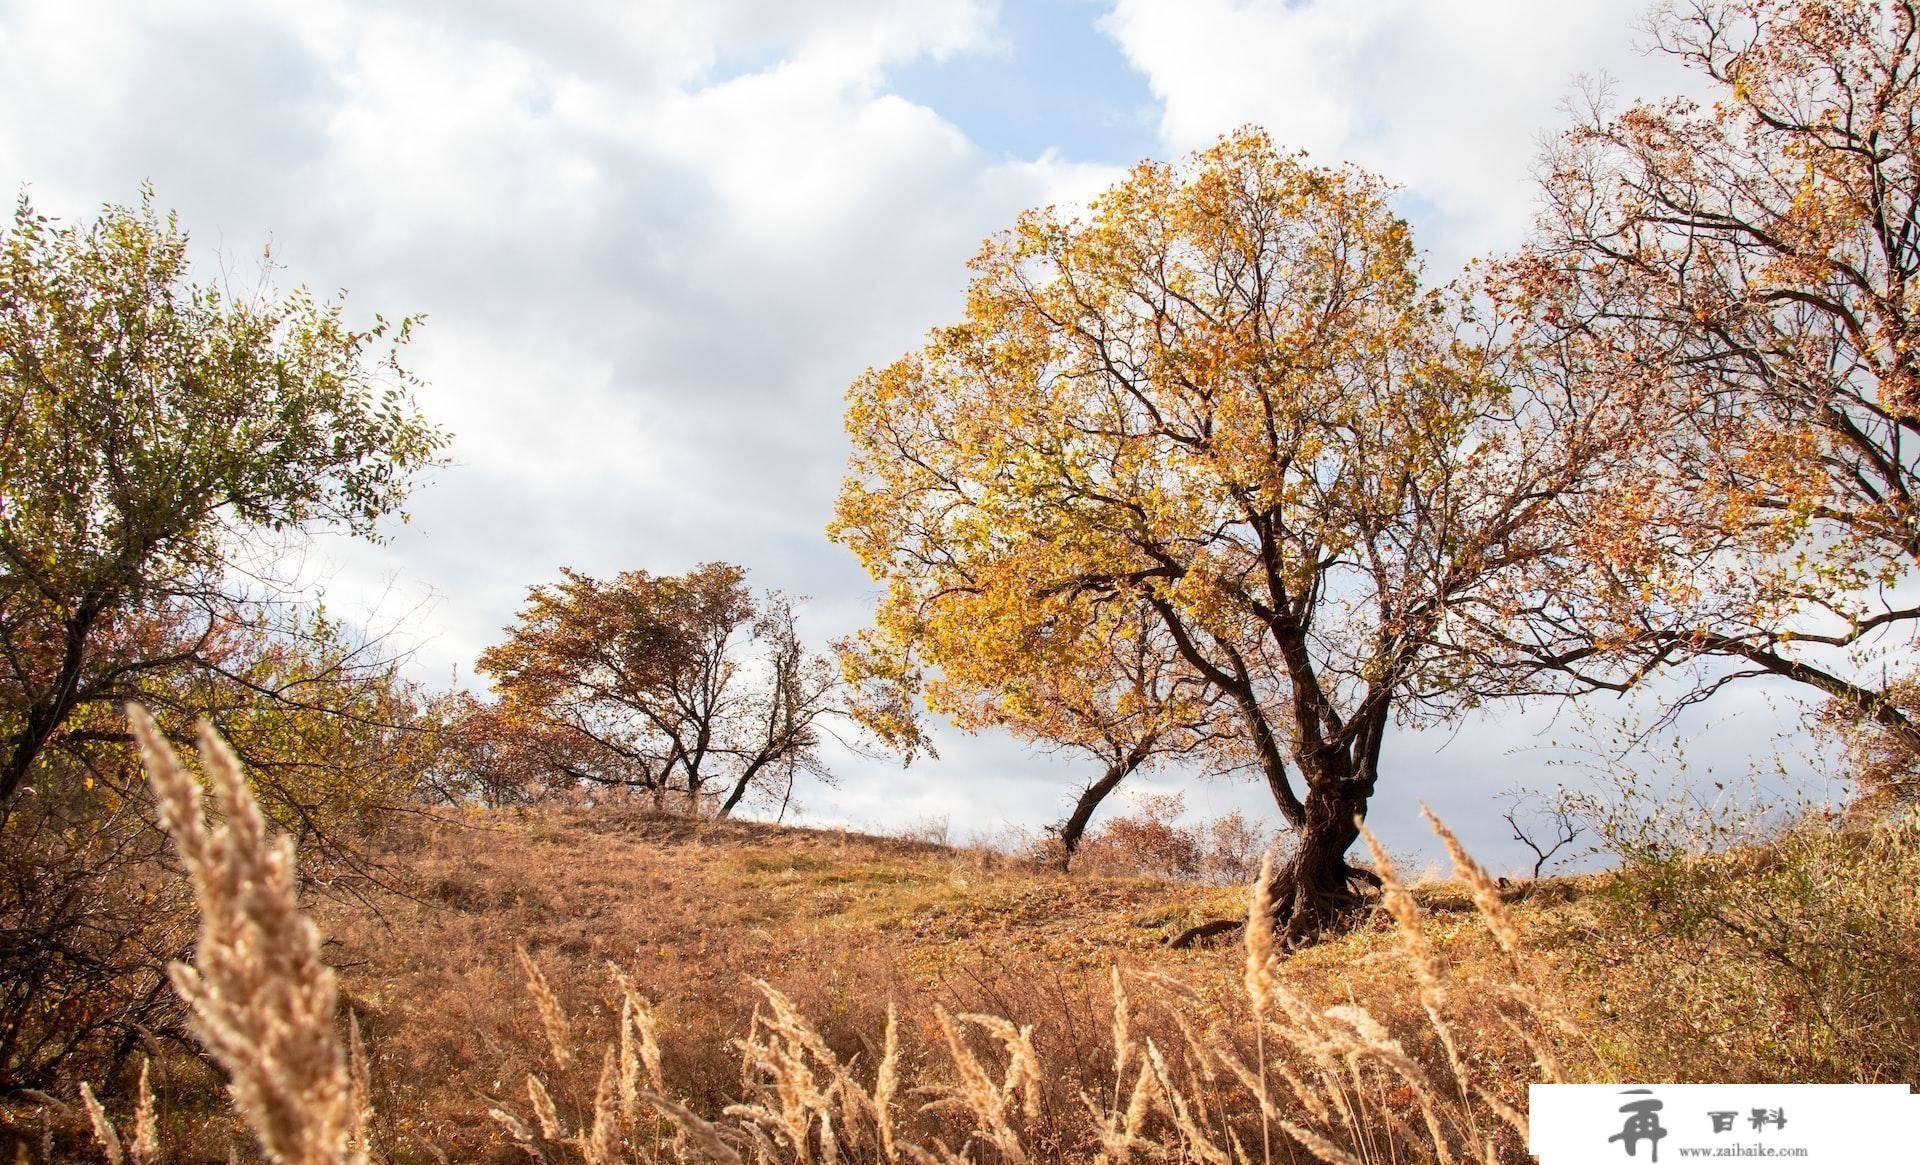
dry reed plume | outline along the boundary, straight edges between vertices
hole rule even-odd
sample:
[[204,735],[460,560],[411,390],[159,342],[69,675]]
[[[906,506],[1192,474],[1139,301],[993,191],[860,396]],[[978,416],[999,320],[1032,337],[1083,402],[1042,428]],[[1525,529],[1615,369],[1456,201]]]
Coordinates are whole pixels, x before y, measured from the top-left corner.
[[169,969],[174,988],[190,1007],[193,1030],[227,1074],[234,1107],[252,1129],[268,1159],[288,1165],[332,1165],[366,1161],[364,1068],[351,1063],[336,1028],[337,992],[333,970],[322,960],[319,930],[298,909],[292,838],[272,837],[234,754],[209,727],[202,725],[198,750],[203,770],[213,789],[221,824],[211,826],[203,809],[200,782],[180,762],[145,711],[131,706],[129,716],[158,805],[160,823],[172,839],[192,884],[202,923],[192,966],[175,963]]
[[160,1155],[155,1100],[150,1081],[150,1061],[143,1057],[131,1136],[124,1144],[116,1128],[88,1083],[80,1082],[79,1092],[95,1141],[109,1165],[122,1165],[126,1161],[141,1165],[157,1161]]
[[[891,1006],[877,1063],[838,1055],[788,997],[767,982],[753,981],[762,1004],[736,1048],[742,1079],[736,1100],[705,1116],[666,1092],[655,1008],[617,967],[610,967],[620,1025],[596,1056],[569,1044],[572,1025],[535,958],[521,950],[528,992],[557,1071],[600,1065],[589,1094],[550,1089],[561,1077],[525,1076],[525,1106],[501,1099],[488,1114],[533,1161],[598,1164],[701,1160],[739,1165],[873,1163],[907,1165],[1088,1159],[1107,1165],[1158,1160],[1247,1165],[1310,1156],[1333,1165],[1428,1161],[1447,1165],[1525,1160],[1526,1119],[1497,1094],[1489,1057],[1463,1051],[1445,966],[1426,937],[1418,907],[1367,834],[1429,1027],[1397,1036],[1357,1002],[1321,1008],[1306,999],[1275,958],[1265,869],[1250,893],[1245,967],[1232,1008],[1208,1005],[1200,988],[1159,974],[1112,972],[1112,1085],[1079,1095],[1090,1121],[1084,1145],[1040,1145],[1034,1138],[1047,1068],[1034,1049],[1033,1030],[993,1015],[932,1010],[927,1028],[941,1057],[911,1066],[902,1051],[901,1020]],[[336,1025],[334,975],[320,959],[319,935],[295,903],[291,842],[268,836],[232,754],[206,729],[199,748],[225,822],[209,829],[196,782],[136,709],[133,720],[161,806],[204,913],[195,968],[174,967],[175,986],[192,1005],[199,1034],[229,1075],[234,1102],[271,1160],[303,1165],[367,1160],[366,1074],[355,1027],[346,1050]],[[1541,1037],[1550,1020],[1520,977],[1518,933],[1491,884],[1441,828],[1495,942],[1517,961],[1513,981],[1458,993],[1480,1006],[1496,1000],[1499,1018],[1536,1051],[1539,1075],[1559,1078]],[[89,1090],[83,1094],[108,1160],[123,1160],[118,1136]],[[1140,1033],[1143,1007],[1163,1010],[1179,1034],[1162,1042]],[[154,1154],[150,1099],[130,1156],[141,1165]],[[1437,1054],[1409,1048],[1405,1036],[1435,1046]]]

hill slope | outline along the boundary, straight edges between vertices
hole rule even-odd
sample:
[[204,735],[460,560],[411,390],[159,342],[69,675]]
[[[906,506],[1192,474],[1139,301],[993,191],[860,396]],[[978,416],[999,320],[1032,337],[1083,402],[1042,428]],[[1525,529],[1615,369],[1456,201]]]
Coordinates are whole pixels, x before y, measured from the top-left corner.
[[523,1094],[524,1073],[553,1070],[516,950],[523,947],[547,975],[580,1034],[612,1028],[610,963],[622,969],[661,1010],[668,1076],[691,1096],[721,1098],[737,1085],[738,1067],[725,1042],[745,1031],[755,1006],[754,977],[788,992],[830,1040],[856,1049],[881,1029],[890,996],[905,1014],[924,1015],[936,1001],[955,1011],[987,1010],[1039,1025],[1055,1047],[1104,1033],[1108,969],[1113,963],[1212,977],[1241,958],[1237,950],[1170,951],[1164,940],[1195,922],[1244,911],[1244,891],[1133,878],[1066,876],[989,854],[903,840],[739,822],[697,822],[602,807],[579,811],[545,808],[440,820],[412,832],[386,860],[402,895],[378,895],[378,916],[349,901],[314,900],[348,999],[367,1031],[386,1129],[455,1155],[504,1144],[481,1098]]
[[[396,892],[377,896],[377,913],[344,898],[311,897],[347,997],[367,1033],[384,1149],[394,1161],[524,1160],[486,1110],[496,1105],[527,1116],[529,1073],[548,1083],[570,1128],[590,1119],[601,1053],[619,1028],[617,975],[627,975],[658,1010],[666,1091],[711,1114],[743,1092],[738,1040],[768,1004],[755,979],[784,991],[842,1063],[875,1064],[891,1003],[899,1015],[903,1078],[938,1081],[950,1068],[939,1013],[984,1012],[1031,1026],[1044,1078],[1026,1134],[1028,1148],[1078,1160],[1096,1147],[1083,1096],[1115,1097],[1113,968],[1134,995],[1132,1039],[1192,1050],[1196,1032],[1246,1040],[1245,956],[1239,945],[1175,952],[1163,940],[1196,922],[1244,912],[1240,889],[1043,871],[996,855],[856,834],[665,818],[605,806],[587,811],[549,807],[426,820],[395,841],[386,859]],[[1859,835],[1810,826],[1730,856],[1660,862],[1611,875],[1528,886],[1500,911],[1521,940],[1515,956],[1500,950],[1461,886],[1430,886],[1416,892],[1453,1032],[1477,1083],[1516,1107],[1550,1052],[1573,1077],[1612,1080],[1904,1080],[1920,1072],[1920,826],[1911,821]],[[1403,938],[1382,915],[1350,935],[1282,960],[1277,975],[1308,1011],[1358,1002],[1425,1064],[1446,1066]],[[578,1056],[557,1065],[517,951],[524,949],[552,987]],[[1415,1095],[1380,1084],[1370,1103],[1405,1107]],[[1222,1067],[1190,1059],[1182,1070],[1201,1080]],[[953,1130],[916,1108],[927,1136]]]

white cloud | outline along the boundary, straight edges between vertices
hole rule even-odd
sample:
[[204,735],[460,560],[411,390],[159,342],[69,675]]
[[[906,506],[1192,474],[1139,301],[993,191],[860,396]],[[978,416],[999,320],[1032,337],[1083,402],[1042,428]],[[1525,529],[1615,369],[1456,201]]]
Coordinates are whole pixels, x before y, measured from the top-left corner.
[[322,0],[256,5],[0,2],[0,181],[29,181],[41,209],[76,218],[150,177],[195,236],[197,254],[245,273],[269,236],[288,280],[350,289],[354,312],[428,313],[408,362],[427,382],[422,405],[455,435],[452,465],[414,498],[414,521],[379,547],[325,539],[329,596],[338,608],[392,606],[391,592],[438,591],[421,668],[434,676],[470,661],[510,617],[527,586],[559,568],[677,570],[709,557],[747,562],[760,583],[818,595],[835,632],[859,618],[865,584],[852,560],[822,536],[844,456],[838,409],[844,387],[865,365],[890,358],[956,309],[977,241],[1025,206],[1092,193],[1115,171],[1055,157],[999,162],[935,112],[887,92],[886,70],[912,59],[991,49],[995,6],[976,0],[840,0],[804,5],[754,0],[634,4]]
[[1630,0],[1322,0],[1119,0],[1103,25],[1146,77],[1162,106],[1161,135],[1170,150],[1194,149],[1249,121],[1267,127],[1281,144],[1306,150],[1321,163],[1353,162],[1403,185],[1424,211],[1421,242],[1444,267],[1517,241],[1533,217],[1531,171],[1541,136],[1565,120],[1558,110],[1578,76],[1611,75],[1623,96],[1680,92],[1689,78],[1669,60],[1641,53],[1636,25],[1646,5]]

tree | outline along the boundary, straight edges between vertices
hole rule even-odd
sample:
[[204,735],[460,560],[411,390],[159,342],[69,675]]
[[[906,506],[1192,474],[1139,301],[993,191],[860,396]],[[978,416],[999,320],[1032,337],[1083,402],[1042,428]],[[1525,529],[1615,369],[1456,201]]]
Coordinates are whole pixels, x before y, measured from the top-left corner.
[[534,587],[506,640],[482,653],[478,669],[492,677],[505,715],[535,731],[558,775],[572,781],[682,795],[697,810],[711,783],[726,783],[717,812],[728,816],[751,790],[806,772],[825,775],[818,755],[824,719],[841,714],[839,676],[828,661],[806,651],[797,636],[791,604],[776,592],[755,600],[738,565],[703,563],[684,576],[656,576],[633,570],[606,582],[565,568],[560,584]]
[[[1063,850],[1063,865],[1070,862],[1097,810],[1126,780],[1139,770],[1190,759],[1225,770],[1242,759],[1235,749],[1231,709],[1221,692],[1195,673],[1178,652],[1152,609],[1136,607],[1108,625],[1089,629],[1096,638],[1079,651],[1054,656],[1036,649],[1002,678],[1014,680],[980,704],[987,715],[978,722],[1007,728],[1017,736],[1085,752],[1102,764],[1102,772],[1081,792],[1067,816],[1051,830]],[[944,668],[940,685],[957,685],[962,668]]]
[[121,708],[131,698],[155,707],[171,733],[211,716],[249,756],[263,803],[328,869],[322,883],[349,889],[369,867],[351,842],[377,811],[411,797],[437,746],[439,710],[374,639],[299,603],[276,572],[276,557],[304,533],[325,527],[372,537],[446,440],[413,406],[414,381],[396,361],[412,321],[349,328],[342,307],[262,285],[241,297],[192,278],[185,236],[145,191],[138,207],[107,207],[89,226],[59,226],[22,199],[0,244],[0,1088],[44,1087],[76,1070],[96,1075],[178,1021],[164,968],[191,943],[191,923],[164,889],[166,857]]
[[[125,716],[97,701],[78,706],[0,822],[0,1091],[49,1087],[76,1066],[96,1076],[151,1038],[179,1034],[178,999],[167,988],[166,965],[187,955],[194,929],[165,850]],[[354,894],[380,871],[358,843],[364,829],[415,796],[441,750],[440,705],[400,673],[400,663],[323,613],[304,613],[279,628],[255,621],[229,626],[201,648],[201,665],[141,672],[141,690],[173,738],[187,738],[202,719],[221,725],[237,750],[260,764],[248,777],[269,819],[302,839],[304,869],[326,893]],[[184,632],[180,627],[154,626],[149,641],[172,642]],[[110,639],[99,650],[126,652],[126,645]]]
[[[884,639],[873,632],[841,651],[861,653],[852,677],[857,681],[892,676],[879,689],[899,696],[879,704],[882,726],[923,691],[929,706],[969,732],[1000,727],[1027,741],[1087,753],[1102,766],[1061,822],[1048,828],[1060,844],[1062,865],[1070,864],[1098,808],[1136,771],[1188,758],[1226,769],[1241,759],[1234,748],[1232,713],[1223,696],[1184,661],[1151,607],[1108,605],[1096,609],[1055,599],[975,611],[966,617],[913,628],[911,640]],[[929,637],[992,622],[993,633],[929,649]],[[936,678],[909,674],[915,657],[932,654],[944,661]],[[979,601],[982,595],[949,594],[949,606]],[[909,710],[913,741],[923,739]]]
[[82,709],[119,708],[149,676],[203,665],[212,646],[232,625],[249,621],[252,596],[235,589],[258,535],[333,526],[364,536],[400,507],[415,477],[446,440],[413,407],[413,380],[396,362],[412,321],[350,329],[339,304],[319,304],[303,289],[278,297],[269,287],[242,299],[190,278],[186,238],[173,218],[159,219],[149,190],[136,208],[108,206],[90,227],[58,226],[21,198],[10,229],[0,235],[0,651],[0,807],[10,804],[44,753]]
[[1588,610],[1559,649],[1579,683],[1621,688],[1666,663],[1716,658],[1731,665],[1708,673],[1690,698],[1703,698],[1728,681],[1767,674],[1811,686],[1843,712],[1920,751],[1910,699],[1910,645],[1920,623],[1909,585],[1920,562],[1920,374],[1920,36],[1913,4],[1862,0],[1699,0],[1669,8],[1653,27],[1658,46],[1706,78],[1715,92],[1710,107],[1680,100],[1638,105],[1612,116],[1598,100],[1550,156],[1542,237],[1512,269],[1513,282],[1618,395],[1639,397],[1650,429],[1633,474],[1589,508],[1586,571],[1565,581],[1569,601]]
[[923,348],[853,384],[845,423],[854,447],[833,530],[885,586],[876,624],[935,673],[1003,659],[1026,620],[1002,615],[1035,604],[1085,626],[1150,610],[1183,665],[1234,709],[1242,739],[1300,844],[1275,879],[1276,922],[1287,941],[1303,942],[1350,916],[1366,874],[1344,860],[1379,779],[1380,750],[1393,717],[1422,717],[1471,694],[1473,677],[1498,662],[1458,632],[1511,601],[1515,566],[1560,548],[1557,504],[1621,427],[1605,405],[1569,407],[1580,385],[1499,326],[1476,326],[1466,297],[1422,292],[1408,229],[1389,209],[1387,185],[1354,169],[1315,169],[1249,129],[1177,166],[1144,164],[1101,197],[1085,219],[1032,211],[981,250],[962,323],[936,330]]

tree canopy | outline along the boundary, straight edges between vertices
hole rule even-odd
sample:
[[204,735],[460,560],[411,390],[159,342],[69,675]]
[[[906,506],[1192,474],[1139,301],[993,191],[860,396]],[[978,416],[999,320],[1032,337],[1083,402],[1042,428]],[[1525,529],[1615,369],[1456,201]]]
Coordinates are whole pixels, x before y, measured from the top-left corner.
[[350,327],[342,306],[317,302],[306,290],[232,295],[218,283],[193,281],[186,237],[172,217],[159,217],[149,190],[136,207],[108,206],[91,225],[57,225],[22,198],[0,244],[0,804],[9,799],[78,708],[119,705],[149,673],[199,665],[246,605],[236,586],[253,534],[333,526],[363,536],[399,509],[414,481],[446,439],[413,405],[413,381],[395,359],[413,321]]
[[988,241],[976,260],[964,321],[935,331],[923,348],[853,384],[845,423],[854,448],[833,531],[885,586],[874,634],[898,655],[961,682],[1030,649],[1036,626],[1049,641],[1044,661],[1065,672],[1103,650],[1115,621],[1140,608],[1156,618],[1152,642],[1234,709],[1245,747],[1301,841],[1275,901],[1291,938],[1317,933],[1352,904],[1345,854],[1374,790],[1382,742],[1394,716],[1437,712],[1472,697],[1501,645],[1471,629],[1526,597],[1522,566],[1561,553],[1567,531],[1558,501],[1584,481],[1625,424],[1605,403],[1579,400],[1580,384],[1498,317],[1498,302],[1422,289],[1409,230],[1390,208],[1390,186],[1354,168],[1315,168],[1247,129],[1177,165],[1144,164],[1099,198],[1084,219],[1038,210]]

